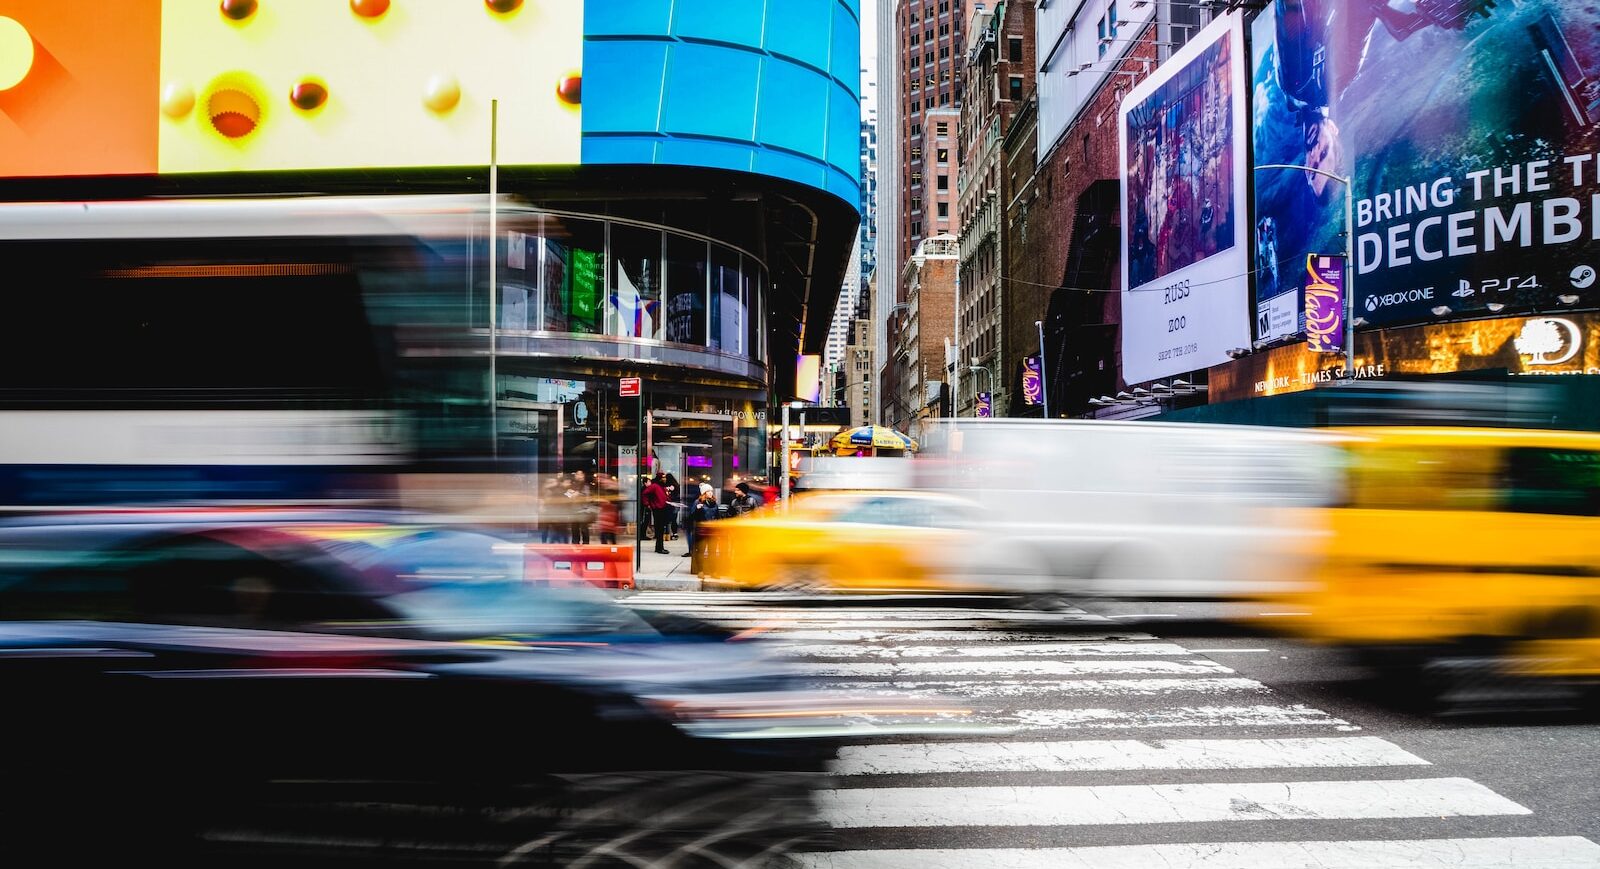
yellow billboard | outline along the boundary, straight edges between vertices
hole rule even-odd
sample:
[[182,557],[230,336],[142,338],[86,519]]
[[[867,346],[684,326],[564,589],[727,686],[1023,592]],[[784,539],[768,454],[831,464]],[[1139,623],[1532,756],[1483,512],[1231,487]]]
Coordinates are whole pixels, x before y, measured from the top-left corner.
[[480,165],[490,162],[491,100],[498,100],[498,160],[510,164],[578,163],[580,156],[580,111],[583,3],[445,2],[438,0],[231,0],[161,0],[159,171],[163,173],[365,167]]

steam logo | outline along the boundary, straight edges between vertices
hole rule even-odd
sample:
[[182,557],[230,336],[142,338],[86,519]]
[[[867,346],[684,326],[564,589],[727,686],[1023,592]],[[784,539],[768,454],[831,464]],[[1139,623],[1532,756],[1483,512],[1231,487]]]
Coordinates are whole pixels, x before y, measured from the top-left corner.
[[[1513,343],[1518,353],[1530,357],[1527,364],[1537,366],[1562,364],[1572,359],[1580,350],[1582,335],[1580,327],[1571,320],[1558,318],[1534,318],[1527,321]],[[1593,273],[1591,269],[1589,279],[1593,280]]]
[[1588,265],[1580,265],[1573,269],[1569,275],[1572,287],[1580,289],[1586,289],[1595,283],[1596,277],[1596,272],[1594,268]]

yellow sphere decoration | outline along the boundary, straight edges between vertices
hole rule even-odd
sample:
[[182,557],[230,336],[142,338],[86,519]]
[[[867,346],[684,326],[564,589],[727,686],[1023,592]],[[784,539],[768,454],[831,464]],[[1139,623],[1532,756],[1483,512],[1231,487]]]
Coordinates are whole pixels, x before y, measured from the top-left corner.
[[172,118],[179,119],[189,114],[195,103],[195,96],[192,88],[180,81],[171,81],[164,85],[161,96],[161,109],[163,113]]
[[458,104],[461,94],[459,83],[455,77],[447,74],[439,74],[429,78],[424,90],[423,101],[426,107],[435,112],[443,113],[452,109]]
[[8,90],[21,82],[31,69],[34,58],[34,49],[32,37],[23,25],[15,19],[5,16],[0,16],[0,91]]

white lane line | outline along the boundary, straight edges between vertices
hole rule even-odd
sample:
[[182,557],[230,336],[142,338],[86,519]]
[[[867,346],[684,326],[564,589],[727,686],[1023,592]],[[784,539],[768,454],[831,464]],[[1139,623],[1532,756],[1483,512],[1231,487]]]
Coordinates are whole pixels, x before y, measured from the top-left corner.
[[987,772],[1061,772],[1131,770],[1213,770],[1294,768],[1331,768],[1428,765],[1426,761],[1379,737],[1344,737],[1253,739],[1087,740],[1047,742],[975,742],[884,744],[840,747],[834,770],[839,775],[860,775]]
[[1059,787],[869,788],[818,791],[817,798],[823,820],[836,828],[894,827],[1039,826],[1115,825],[1280,820],[1353,819],[1526,815],[1532,811],[1465,777],[1376,781],[1316,781],[1285,783],[1170,784]]
[[860,644],[818,644],[785,646],[783,650],[786,654],[811,658],[992,658],[1137,656],[1182,656],[1192,654],[1182,647],[1171,643],[1080,642],[1056,643],[1004,644],[991,642],[962,646],[929,646],[891,647]]
[[936,621],[940,620],[1010,622],[1057,622],[1088,615],[1081,611],[1043,612],[1032,610],[1006,610],[951,608],[871,608],[865,607],[835,608],[720,607],[683,606],[670,608],[673,612],[710,618],[721,617],[748,619],[798,620],[813,619],[848,622],[857,620],[870,621]]
[[1362,728],[1320,710],[1298,704],[1287,706],[1267,704],[1215,706],[1211,705],[1163,707],[1149,710],[1136,710],[1105,708],[1072,708],[1005,710],[979,710],[970,717],[976,722],[991,726],[1007,728],[1015,732],[1073,730],[1093,730],[1278,726],[1310,726],[1329,727],[1339,732],[1354,732]]
[[1116,619],[1158,618],[1177,618],[1178,614],[1166,613],[1140,613],[1138,614],[1125,614],[1108,616],[1109,618]]
[[863,692],[899,696],[907,692],[923,694],[932,693],[963,698],[980,699],[1008,697],[1087,696],[1145,697],[1187,693],[1192,694],[1218,695],[1234,693],[1271,694],[1270,689],[1259,681],[1240,677],[1161,678],[1003,681],[987,680],[851,681],[814,683],[814,687],[830,690]]
[[1205,649],[1194,649],[1188,650],[1192,653],[1199,654],[1232,653],[1266,653],[1272,651],[1267,648],[1207,648]]
[[901,646],[922,643],[977,642],[990,643],[1018,643],[1059,641],[1066,639],[1083,642],[1124,641],[1152,641],[1157,639],[1154,635],[1142,632],[1117,631],[1073,632],[1065,636],[1061,633],[993,630],[981,632],[969,630],[910,630],[906,631],[841,629],[837,630],[787,629],[773,632],[775,636],[785,641],[796,641],[838,643],[857,643]]
[[1595,869],[1600,866],[1600,845],[1580,836],[1348,841],[1240,842],[1025,849],[940,849],[852,851],[798,855],[800,869],[1089,869],[1359,869],[1501,869],[1515,866],[1524,869]]
[[1184,661],[1107,659],[1109,660],[1043,661],[1019,660],[886,663],[862,662],[793,662],[789,665],[798,672],[813,676],[855,676],[889,678],[950,675],[1025,676],[1061,676],[1117,674],[1192,675],[1232,674],[1234,671],[1217,662],[1201,659]]
[[[723,626],[764,627],[775,637],[787,636],[791,632],[802,630],[877,629],[906,631],[920,629],[964,629],[976,638],[978,633],[1011,626],[1004,620],[973,619],[967,622],[951,620],[891,620],[879,619],[859,621],[819,620],[783,620],[748,618],[713,618],[700,614],[688,614]],[[1097,624],[1109,628],[1117,624],[1101,616],[1078,615],[1062,617],[1062,624]]]

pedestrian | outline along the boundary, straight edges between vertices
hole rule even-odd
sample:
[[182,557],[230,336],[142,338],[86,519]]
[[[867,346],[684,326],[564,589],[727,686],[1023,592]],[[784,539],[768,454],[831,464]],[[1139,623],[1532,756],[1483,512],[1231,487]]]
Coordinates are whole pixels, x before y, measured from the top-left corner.
[[670,471],[664,474],[663,486],[666,491],[668,502],[675,506],[670,515],[667,525],[658,525],[657,531],[658,535],[666,533],[665,529],[670,528],[670,540],[678,540],[680,535],[679,508],[693,504],[693,496],[685,495],[678,479]]
[[733,502],[734,512],[739,515],[747,514],[764,506],[764,498],[747,482],[741,481],[734,487],[738,493]]
[[665,486],[667,474],[658,472],[645,488],[642,495],[644,507],[649,511],[656,531],[654,552],[667,555],[666,542],[666,530],[670,525],[668,514],[671,508]]
[[590,544],[590,525],[594,518],[594,506],[591,499],[591,490],[584,471],[577,469],[569,479],[563,496],[568,500],[568,514],[571,518],[567,533],[568,543],[586,545]]
[[702,571],[702,555],[700,551],[705,532],[705,525],[720,517],[720,509],[715,491],[709,484],[701,483],[699,490],[699,495],[687,512],[685,527],[688,539],[688,550],[682,557],[691,557],[691,573],[699,576]]

